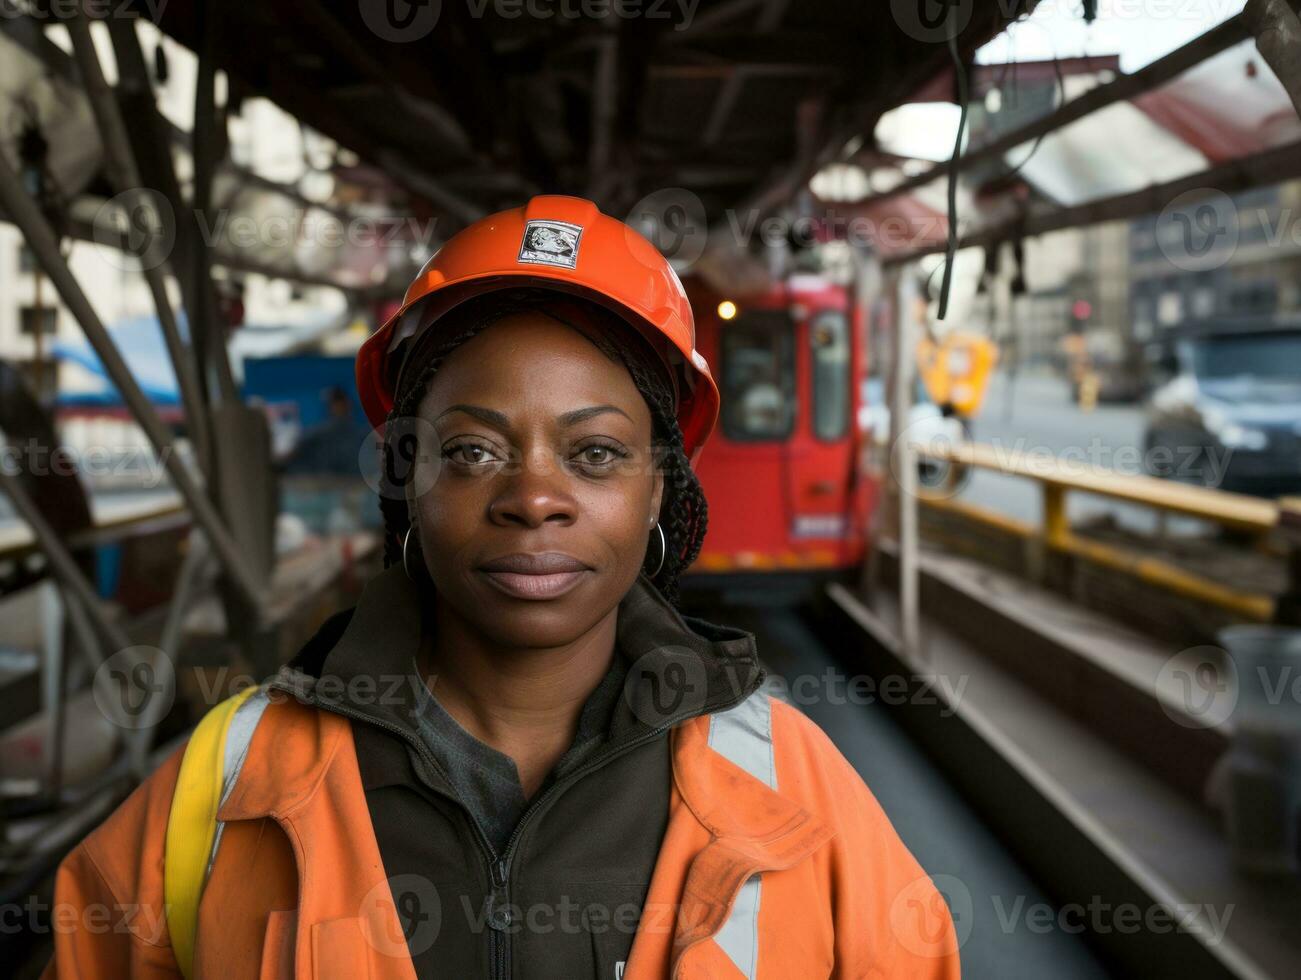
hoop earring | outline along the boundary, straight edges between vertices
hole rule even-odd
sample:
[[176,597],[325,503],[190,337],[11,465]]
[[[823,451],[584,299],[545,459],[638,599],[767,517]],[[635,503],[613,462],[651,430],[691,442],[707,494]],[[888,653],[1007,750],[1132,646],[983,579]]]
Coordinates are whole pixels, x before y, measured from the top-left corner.
[[409,545],[414,525],[410,525],[403,540],[402,555],[402,561],[404,570],[408,578],[414,582],[420,581],[412,572],[409,563]]
[[653,579],[657,577],[663,566],[667,552],[666,538],[661,524],[657,521],[654,528],[659,531],[661,546],[661,555],[657,566],[654,572],[649,575],[649,578]]

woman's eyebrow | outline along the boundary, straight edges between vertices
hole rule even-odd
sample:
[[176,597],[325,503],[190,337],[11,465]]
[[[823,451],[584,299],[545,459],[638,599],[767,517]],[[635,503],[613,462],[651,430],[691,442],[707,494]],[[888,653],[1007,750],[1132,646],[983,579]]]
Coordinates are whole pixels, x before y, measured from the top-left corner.
[[[440,420],[447,415],[459,411],[500,429],[509,429],[510,421],[506,415],[495,410],[469,404],[460,403],[450,406],[437,416],[435,421]],[[559,418],[562,425],[568,427],[606,413],[612,412],[622,415],[630,421],[634,421],[626,412],[614,405],[605,404],[578,409],[562,414]]]
[[434,421],[438,421],[450,414],[458,411],[478,419],[489,425],[502,429],[509,429],[509,418],[504,414],[494,410],[467,404],[459,403],[450,406],[438,415]]
[[614,405],[604,404],[576,410],[562,414],[560,417],[561,425],[570,426],[602,414],[613,412],[622,415],[630,421],[633,421],[629,415],[621,409]]

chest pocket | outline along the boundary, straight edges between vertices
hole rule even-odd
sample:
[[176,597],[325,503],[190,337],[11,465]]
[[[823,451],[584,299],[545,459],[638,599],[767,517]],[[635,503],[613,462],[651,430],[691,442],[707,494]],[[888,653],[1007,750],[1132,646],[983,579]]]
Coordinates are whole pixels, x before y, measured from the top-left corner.
[[270,913],[265,933],[258,980],[280,980],[294,975],[294,949],[296,938],[297,914],[295,910],[277,910]]
[[317,980],[368,980],[371,976],[371,954],[373,950],[364,933],[364,920],[360,917],[323,921],[312,926],[313,977]]

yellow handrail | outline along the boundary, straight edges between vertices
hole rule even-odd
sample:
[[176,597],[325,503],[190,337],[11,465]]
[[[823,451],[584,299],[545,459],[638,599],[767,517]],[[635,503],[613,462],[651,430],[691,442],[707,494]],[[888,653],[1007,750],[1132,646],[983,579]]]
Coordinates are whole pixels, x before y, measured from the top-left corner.
[[[913,444],[912,448],[920,457],[1035,480],[1042,488],[1042,526],[1025,525],[1016,533],[1039,538],[1046,547],[1131,575],[1185,597],[1210,604],[1250,620],[1269,621],[1275,613],[1274,597],[1238,590],[1187,571],[1169,563],[1105,543],[1076,537],[1067,520],[1066,499],[1069,492],[1089,493],[1194,518],[1264,538],[1280,525],[1280,505],[1263,499],[1216,489],[1175,483],[1153,477],[1125,474],[1050,454],[983,444]],[[956,507],[944,492],[923,492],[919,499],[929,506],[960,512],[961,516],[984,521],[981,508]],[[1002,520],[998,525],[1005,530],[1011,525]]]

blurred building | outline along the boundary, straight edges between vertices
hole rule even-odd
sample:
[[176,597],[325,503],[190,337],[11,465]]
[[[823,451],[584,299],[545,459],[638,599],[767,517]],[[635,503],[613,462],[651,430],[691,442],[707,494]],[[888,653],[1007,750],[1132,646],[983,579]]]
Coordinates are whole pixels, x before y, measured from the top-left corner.
[[1296,180],[1184,207],[1173,214],[1147,216],[1132,222],[1129,249],[1132,284],[1132,324],[1134,338],[1143,343],[1159,337],[1159,332],[1185,320],[1254,314],[1287,313],[1301,308],[1301,182]]

